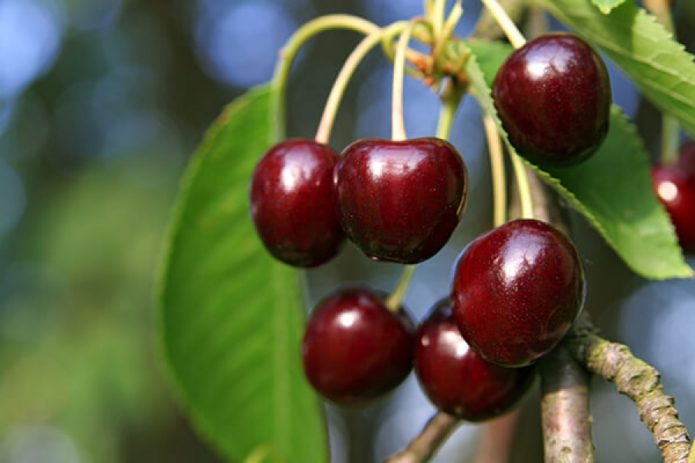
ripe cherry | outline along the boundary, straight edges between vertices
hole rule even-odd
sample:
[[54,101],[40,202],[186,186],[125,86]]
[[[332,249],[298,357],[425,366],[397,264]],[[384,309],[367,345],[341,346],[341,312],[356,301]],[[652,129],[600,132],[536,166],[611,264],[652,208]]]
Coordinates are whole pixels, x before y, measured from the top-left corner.
[[414,335],[414,325],[409,315],[401,308],[395,313],[386,308],[383,294],[367,289],[359,288],[339,291],[320,302],[315,309],[307,326],[303,342],[303,363],[306,376],[316,391],[331,401],[346,405],[363,403],[380,396],[393,389],[406,378],[412,367],[412,355]]
[[369,257],[376,260],[413,264],[428,259],[438,252],[448,240],[458,223],[464,207],[467,195],[467,172],[463,161],[453,146],[446,141],[435,138],[422,138],[405,141],[392,141],[372,139],[357,141],[345,149],[342,157],[336,168],[336,181],[343,228],[347,236]]
[[577,251],[568,238],[549,224],[534,220],[515,220],[499,227],[473,241],[466,248],[456,266],[452,293],[455,317],[463,336],[473,349],[488,361],[504,366],[515,367],[528,365],[551,350],[567,332],[582,308],[585,295],[584,274]]
[[251,186],[251,214],[259,236],[270,253],[279,260],[291,265],[301,267],[313,267],[326,262],[337,254],[345,238],[340,226],[337,198],[333,180],[333,172],[338,156],[330,147],[311,140],[293,139],[278,144],[269,150],[259,162],[254,173]]
[[532,383],[535,369],[533,366],[521,368],[505,368],[486,361],[478,354],[472,350],[463,338],[453,316],[451,301],[447,298],[438,303],[418,329],[416,336],[415,359],[415,370],[421,385],[429,398],[440,410],[468,421],[483,421],[506,413],[524,396]]
[[681,246],[687,253],[695,253],[695,166],[683,162],[688,160],[687,157],[681,157],[679,164],[671,166],[657,166],[652,169],[652,183],[657,196],[669,214]]
[[611,93],[609,78],[605,65],[600,57],[587,43],[575,36],[567,34],[549,34],[531,41],[511,54],[500,68],[493,85],[493,97],[501,120],[511,142],[520,154],[532,161],[543,164],[564,165],[580,162],[592,154],[605,138],[609,124]]

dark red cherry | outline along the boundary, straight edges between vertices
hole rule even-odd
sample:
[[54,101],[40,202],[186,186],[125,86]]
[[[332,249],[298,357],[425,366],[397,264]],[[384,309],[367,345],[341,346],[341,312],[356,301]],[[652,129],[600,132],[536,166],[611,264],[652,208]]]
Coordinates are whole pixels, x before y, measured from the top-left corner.
[[331,401],[346,405],[363,403],[380,396],[393,389],[406,378],[412,367],[412,355],[414,336],[414,325],[408,314],[402,308],[397,312],[389,311],[385,305],[385,295],[368,289],[359,288],[339,291],[320,302],[314,310],[308,323],[303,342],[303,361],[305,374],[316,391]]
[[254,173],[251,186],[251,213],[257,232],[269,252],[278,259],[290,265],[301,267],[313,267],[326,262],[337,254],[344,240],[344,236],[340,226],[338,206],[333,177],[333,171],[338,159],[337,154],[328,146],[307,139],[293,139],[278,144],[269,150],[259,162]]
[[695,253],[695,171],[689,172],[686,167],[680,164],[672,166],[657,166],[652,169],[652,183],[657,196],[669,214],[681,246],[687,253]]
[[605,138],[609,124],[611,93],[609,78],[605,65],[600,57],[587,43],[575,36],[567,34],[549,34],[531,41],[511,54],[500,68],[493,85],[493,97],[501,120],[511,142],[520,154],[532,161],[543,164],[564,165],[580,162],[592,154]]
[[487,360],[503,366],[516,367],[528,365],[551,350],[567,332],[582,308],[585,296],[583,271],[578,253],[568,238],[549,224],[534,220],[515,220],[499,227],[471,242],[464,251],[456,266],[452,294],[455,318],[464,337],[474,350]]
[[447,298],[436,305],[417,331],[414,362],[415,370],[421,385],[429,398],[440,410],[468,421],[481,421],[493,418],[507,412],[524,396],[532,382],[534,371],[534,366],[519,368],[505,368],[486,361],[478,354],[472,350],[463,338],[453,316],[451,301]]
[[467,193],[467,172],[463,161],[453,146],[446,141],[435,138],[420,138],[401,142],[373,139],[357,141],[345,149],[336,169],[336,181],[343,228],[347,236],[371,259],[409,264],[418,263],[433,256],[445,245],[458,223],[465,204]]

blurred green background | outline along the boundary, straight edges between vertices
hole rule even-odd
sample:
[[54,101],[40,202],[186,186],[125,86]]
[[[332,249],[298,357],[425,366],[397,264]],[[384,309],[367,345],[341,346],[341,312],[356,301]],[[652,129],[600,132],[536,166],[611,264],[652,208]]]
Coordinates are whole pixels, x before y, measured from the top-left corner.
[[[193,434],[171,396],[158,349],[155,302],[156,273],[165,225],[182,169],[206,128],[224,105],[247,88],[270,78],[278,48],[299,24],[319,14],[342,12],[364,15],[381,24],[419,14],[421,0],[0,0],[0,463],[155,462],[202,462],[219,460]],[[630,274],[588,227],[576,219],[577,241],[586,259],[591,288],[590,308],[608,334],[631,344],[636,352],[662,367],[667,385],[678,397],[687,423],[695,426],[695,339],[695,292],[692,283],[648,283]],[[412,379],[389,405],[363,412],[330,412],[337,461],[365,461],[400,445],[432,411],[416,390]],[[291,135],[312,136],[332,80],[357,37],[337,32],[307,48],[292,79],[289,99]],[[388,134],[389,67],[376,55],[360,71],[338,119],[333,144],[339,149],[357,136]],[[653,447],[628,402],[612,394],[609,386],[598,384],[594,401],[599,461],[656,461]],[[438,262],[453,258],[463,244],[490,224],[487,173],[480,124],[467,124],[453,139],[466,149],[480,199],[472,206],[452,247]],[[309,274],[313,298],[341,280],[366,278],[389,281],[396,277],[349,253],[323,271]],[[641,102],[626,78],[613,72],[615,99],[637,120],[650,148],[657,151],[659,116],[649,105]],[[420,83],[410,81],[406,89],[407,122],[413,136],[433,134],[437,101]],[[449,269],[419,277],[408,300],[418,316],[441,295]],[[695,49],[695,2],[681,1],[677,17],[682,41]],[[518,444],[518,461],[537,461],[538,435]],[[469,33],[480,7],[474,0],[465,2],[466,14],[459,33]],[[476,429],[462,428],[460,442],[472,442]],[[460,117],[475,117],[477,108],[467,103]],[[418,409],[406,419],[409,403]]]

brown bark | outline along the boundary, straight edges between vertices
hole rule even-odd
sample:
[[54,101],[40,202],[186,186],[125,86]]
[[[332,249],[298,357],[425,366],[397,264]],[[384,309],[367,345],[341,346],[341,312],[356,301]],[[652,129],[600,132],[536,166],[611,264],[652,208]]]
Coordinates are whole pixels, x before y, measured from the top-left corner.
[[434,454],[440,446],[456,428],[460,422],[456,417],[440,412],[431,418],[417,437],[410,442],[406,448],[385,460],[385,463],[423,463],[428,461]]
[[543,428],[545,463],[594,463],[594,450],[591,437],[591,418],[589,410],[589,375],[570,355],[564,346],[560,346],[544,358],[539,365],[542,395],[541,408]]
[[591,372],[615,384],[617,390],[635,402],[642,420],[652,434],[665,463],[687,463],[690,450],[690,438],[686,426],[679,420],[674,399],[664,392],[658,371],[652,366],[634,356],[626,345],[608,341],[598,336],[595,329],[585,316],[576,325],[573,331],[565,341],[565,345],[574,358],[582,364]]
[[474,463],[507,463],[510,457],[514,435],[520,412],[516,410],[506,415],[488,422],[483,427],[478,448],[475,455]]

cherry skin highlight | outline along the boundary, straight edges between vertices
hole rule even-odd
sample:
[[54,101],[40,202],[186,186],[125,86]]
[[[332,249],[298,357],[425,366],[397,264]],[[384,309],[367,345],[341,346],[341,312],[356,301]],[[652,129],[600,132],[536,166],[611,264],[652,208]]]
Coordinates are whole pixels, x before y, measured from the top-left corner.
[[466,166],[453,146],[446,141],[435,138],[420,138],[401,142],[373,139],[367,139],[355,142],[344,150],[343,155],[336,168],[336,183],[341,213],[341,222],[346,235],[369,257],[375,260],[412,264],[423,261],[433,256],[446,244],[458,223],[466,201],[468,184]]
[[274,257],[290,265],[300,267],[312,267],[325,263],[338,253],[344,240],[344,235],[340,226],[337,198],[333,178],[333,171],[338,159],[337,154],[328,146],[306,139],[293,139],[278,144],[269,150],[259,162],[252,178],[250,198],[252,220],[262,241]]
[[313,312],[306,329],[302,348],[304,370],[307,378],[316,391],[324,397],[338,404],[347,405],[357,405],[368,402],[381,396],[393,389],[405,379],[411,370],[414,335],[414,325],[411,318],[402,308],[397,312],[390,312],[384,304],[385,295],[365,288],[340,290],[320,302]]
[[468,245],[457,263],[453,283],[452,296],[456,320],[463,336],[475,351],[488,361],[507,367],[520,367],[530,364],[551,350],[568,331],[582,308],[585,296],[584,274],[578,253],[568,238],[549,224],[534,220],[516,220],[507,223],[478,238]]
[[695,253],[695,171],[688,171],[687,167],[679,164],[672,166],[657,166],[652,169],[652,182],[655,193],[669,214],[682,248],[686,253]]
[[511,54],[498,71],[492,89],[493,96],[498,113],[511,142],[521,155],[536,163],[554,165],[566,165],[581,162],[592,154],[602,142],[607,134],[610,116],[611,90],[607,70],[601,58],[587,43],[575,36],[567,34],[548,34],[531,41]]
[[441,410],[464,420],[473,422],[482,421],[502,415],[515,406],[528,390],[533,381],[535,368],[531,366],[522,368],[505,368],[486,361],[468,346],[460,332],[453,315],[451,301],[446,299],[439,302],[419,327],[416,335],[415,360],[415,370],[420,383],[427,396]]

